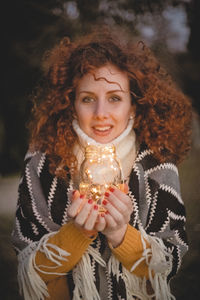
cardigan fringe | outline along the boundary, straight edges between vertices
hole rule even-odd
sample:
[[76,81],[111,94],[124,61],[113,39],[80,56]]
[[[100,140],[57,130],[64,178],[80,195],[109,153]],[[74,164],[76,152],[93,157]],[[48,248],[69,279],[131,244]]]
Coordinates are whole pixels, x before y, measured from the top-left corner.
[[[175,300],[175,297],[171,294],[169,285],[167,282],[167,278],[172,268],[172,262],[173,258],[171,254],[167,252],[167,250],[164,244],[160,238],[154,237],[147,235],[143,228],[139,225],[139,230],[141,234],[141,239],[143,246],[143,253],[141,258],[135,262],[129,272],[125,267],[122,267],[123,278],[126,286],[127,300],[130,300],[136,297],[141,300],[152,300],[150,299],[159,300]],[[143,260],[145,260],[148,266],[149,280],[154,293],[150,294],[148,292],[147,281],[145,277],[141,278],[132,273]],[[112,255],[109,261],[109,272],[116,276],[118,282],[120,277],[119,266],[120,262]],[[146,248],[146,244],[145,240],[150,244],[151,248]]]
[[89,299],[92,300],[101,300],[100,296],[97,290],[95,283],[95,276],[94,271],[91,266],[90,259],[90,255],[92,255],[93,259],[101,265],[101,266],[106,267],[106,265],[105,261],[101,258],[101,254],[96,250],[90,246],[89,246],[87,250],[82,257],[80,261],[73,270],[73,278],[75,286],[75,288],[73,294],[73,300]]
[[[33,243],[28,246],[22,251],[18,254],[18,280],[20,292],[24,297],[25,300],[43,300],[47,297],[49,297],[48,289],[46,284],[39,275],[37,271],[47,274],[53,274],[62,276],[67,274],[65,273],[59,273],[51,271],[47,272],[41,269],[41,267],[52,269],[57,268],[57,266],[61,266],[61,262],[67,260],[66,257],[70,255],[70,253],[48,242],[50,237],[56,233],[54,232],[47,234],[38,242]],[[36,265],[35,259],[37,251],[41,251],[47,256],[49,260],[56,264],[54,266],[48,266]],[[52,251],[51,248],[55,250],[56,251]]]

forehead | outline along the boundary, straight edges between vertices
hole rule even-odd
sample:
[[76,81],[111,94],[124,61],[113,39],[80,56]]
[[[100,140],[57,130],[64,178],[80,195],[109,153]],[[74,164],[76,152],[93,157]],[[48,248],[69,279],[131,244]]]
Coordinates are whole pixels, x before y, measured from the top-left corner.
[[129,80],[127,74],[119,69],[115,66],[111,64],[107,64],[107,65],[101,67],[97,69],[93,70],[85,75],[79,80],[77,85],[77,89],[80,90],[84,89],[89,86],[100,86],[110,88],[125,90],[129,90]]

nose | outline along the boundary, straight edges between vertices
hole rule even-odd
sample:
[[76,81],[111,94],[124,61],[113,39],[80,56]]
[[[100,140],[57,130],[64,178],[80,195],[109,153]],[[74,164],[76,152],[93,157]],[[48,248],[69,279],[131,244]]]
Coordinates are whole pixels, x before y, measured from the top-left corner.
[[109,113],[108,106],[107,106],[105,101],[98,100],[100,101],[96,101],[94,112],[94,114],[95,118],[100,119],[106,119],[108,117]]

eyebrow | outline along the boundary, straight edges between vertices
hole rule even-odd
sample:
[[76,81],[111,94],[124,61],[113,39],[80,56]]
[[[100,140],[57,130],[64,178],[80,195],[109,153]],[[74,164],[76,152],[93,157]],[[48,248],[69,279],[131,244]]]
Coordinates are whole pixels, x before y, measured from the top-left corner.
[[[118,89],[116,90],[110,90],[106,93],[109,94],[117,92],[121,92],[123,93],[127,92],[121,89],[120,90]],[[90,91],[84,90],[83,90],[79,92],[79,94],[83,93],[94,94],[96,94]]]

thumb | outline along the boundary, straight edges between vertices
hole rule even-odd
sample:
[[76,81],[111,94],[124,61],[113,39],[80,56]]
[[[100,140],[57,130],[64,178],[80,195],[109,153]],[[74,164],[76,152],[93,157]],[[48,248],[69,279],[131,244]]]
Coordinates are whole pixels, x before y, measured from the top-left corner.
[[80,194],[78,190],[74,190],[73,192],[72,190],[71,199],[72,203],[74,201],[78,198],[79,198]]
[[125,183],[121,184],[119,184],[119,189],[126,194],[128,193],[129,189],[128,185]]

